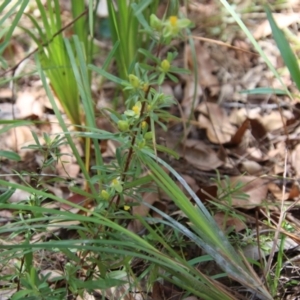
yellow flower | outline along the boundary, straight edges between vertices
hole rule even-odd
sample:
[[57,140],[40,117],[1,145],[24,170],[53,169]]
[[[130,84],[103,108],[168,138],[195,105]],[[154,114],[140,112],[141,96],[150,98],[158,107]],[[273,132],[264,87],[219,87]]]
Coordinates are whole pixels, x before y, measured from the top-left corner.
[[176,16],[170,16],[164,23],[164,29],[163,34],[165,38],[172,37],[176,36],[181,30],[190,26],[191,24],[191,22],[187,19],[178,19],[178,17]]
[[127,110],[125,111],[125,115],[129,117],[137,118],[139,117],[141,112],[141,108],[142,106],[140,101],[137,101],[133,107],[132,106],[131,110]]
[[115,185],[119,184],[119,180],[116,178],[112,180],[112,184]]
[[130,210],[130,206],[126,205],[124,205],[124,210],[126,211]]
[[174,27],[177,25],[178,17],[176,16],[170,16],[169,18],[170,24]]
[[146,121],[143,121],[141,124],[142,129],[146,129],[148,125]]
[[122,192],[123,188],[122,184],[124,183],[119,179],[121,178],[114,178],[112,181],[110,186],[115,190],[120,193]]
[[136,105],[132,107],[132,111],[133,110],[135,114],[139,116],[140,112],[140,107]]

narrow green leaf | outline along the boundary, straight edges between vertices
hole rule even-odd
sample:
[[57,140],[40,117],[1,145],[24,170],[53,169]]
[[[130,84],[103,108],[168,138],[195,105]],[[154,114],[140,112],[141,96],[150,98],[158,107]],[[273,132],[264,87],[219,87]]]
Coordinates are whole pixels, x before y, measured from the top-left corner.
[[299,91],[300,89],[300,71],[298,61],[294,53],[293,52],[289,43],[283,32],[278,26],[275,21],[269,8],[266,6],[265,8],[267,16],[268,19],[271,26],[272,32],[276,43],[278,47],[282,57],[290,73],[292,78],[296,84],[296,85]]
[[292,98],[292,96],[285,85],[281,77],[276,70],[270,61],[268,57],[254,38],[251,32],[250,31],[241,19],[240,17],[231,4],[229,4],[227,0],[220,0],[220,1],[224,6],[228,12],[232,15],[233,18],[240,27],[244,33],[248,38],[253,45],[256,50],[261,56],[264,60],[268,67],[279,81],[284,89],[286,91],[290,98]]
[[[5,35],[5,38],[2,44],[6,46],[9,42],[15,29],[18,24],[20,20],[23,15],[25,9],[29,2],[29,0],[24,0],[22,1],[18,1],[11,9],[3,19],[1,18],[2,21],[0,22],[4,22],[5,18],[10,16],[14,11],[19,4],[21,4],[21,5],[17,10],[15,17],[11,23]],[[1,13],[1,9],[0,11]]]
[[251,95],[258,94],[263,94],[261,95],[268,94],[285,95],[287,95],[287,92],[285,90],[269,88],[270,87],[261,87],[257,88],[249,90],[242,90],[238,93]]
[[93,65],[89,65],[88,67],[93,71],[101,75],[111,81],[116,83],[120,85],[126,85],[127,83],[127,82],[107,72],[101,68],[99,68]]
[[3,157],[10,160],[19,161],[21,160],[20,156],[16,153],[12,151],[10,151],[0,150],[0,157]]
[[12,196],[15,191],[15,189],[11,188],[8,189],[3,193],[0,195],[0,203],[6,203],[8,199]]

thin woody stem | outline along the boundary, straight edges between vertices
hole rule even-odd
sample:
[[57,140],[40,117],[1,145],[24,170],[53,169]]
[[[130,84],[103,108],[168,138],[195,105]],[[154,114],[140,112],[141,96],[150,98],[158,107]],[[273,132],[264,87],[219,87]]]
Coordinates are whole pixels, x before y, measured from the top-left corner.
[[[130,146],[126,161],[124,169],[122,176],[122,182],[125,181],[126,177],[126,174],[129,168],[129,167],[133,153],[133,148],[135,144],[136,138],[136,134],[134,134],[131,142],[131,146]],[[146,103],[147,102],[143,102],[142,105],[140,115],[140,119],[143,114],[145,109]],[[118,194],[116,202],[116,206],[117,208],[120,202],[120,194]],[[151,86],[150,85],[147,89],[145,97],[147,99],[150,89]],[[140,122],[139,123],[140,125]]]

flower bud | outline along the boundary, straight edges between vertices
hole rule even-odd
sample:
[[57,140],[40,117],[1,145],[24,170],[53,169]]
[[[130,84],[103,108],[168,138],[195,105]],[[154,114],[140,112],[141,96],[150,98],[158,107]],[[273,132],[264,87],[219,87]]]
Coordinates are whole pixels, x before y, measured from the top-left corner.
[[109,201],[110,195],[106,190],[102,190],[100,194],[100,196],[102,199],[107,201],[108,199]]
[[141,124],[142,129],[147,129],[148,125],[146,121],[143,121]]
[[144,139],[147,140],[152,140],[153,136],[153,132],[151,131],[148,132],[144,134]]
[[117,124],[119,130],[122,132],[128,131],[129,127],[129,125],[128,121],[123,120],[119,120]]
[[157,18],[156,15],[152,14],[151,13],[150,20],[150,25],[154,30],[159,31],[162,29],[162,21]]
[[132,86],[132,87],[137,88],[141,87],[140,86],[140,81],[138,77],[133,74],[129,74],[129,81]]
[[144,83],[142,88],[145,93],[147,92],[149,88],[149,84],[148,83]]
[[170,62],[168,60],[164,59],[161,63],[161,67],[164,72],[167,73],[169,71],[170,67]]
[[145,148],[143,147],[147,144],[146,143],[145,139],[142,139],[138,144],[138,148],[140,149]]

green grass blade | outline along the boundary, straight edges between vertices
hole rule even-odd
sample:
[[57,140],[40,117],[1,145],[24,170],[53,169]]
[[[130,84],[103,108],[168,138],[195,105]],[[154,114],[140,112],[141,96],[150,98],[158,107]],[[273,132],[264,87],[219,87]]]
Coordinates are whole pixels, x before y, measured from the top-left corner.
[[[5,34],[5,38],[2,45],[1,46],[1,51],[3,51],[9,42],[15,29],[24,13],[24,11],[29,2],[29,0],[25,0],[21,1],[18,1],[10,10],[7,14],[7,15],[0,19],[0,27],[6,19],[7,18],[13,14],[15,10],[20,4],[21,2],[21,5],[18,9],[14,19],[13,20]],[[7,4],[8,3],[4,2],[4,8]],[[1,9],[0,11],[1,13]]]
[[10,151],[0,150],[0,157],[3,157],[10,160],[19,161],[21,160],[21,156],[20,158],[19,154],[15,153],[16,152]]
[[94,71],[99,74],[111,81],[116,83],[120,85],[126,85],[127,83],[127,82],[105,71],[104,69],[100,68],[97,67],[93,65],[89,65],[89,68],[93,71]]
[[[221,268],[222,268],[232,277],[255,291],[259,291],[269,299],[271,299],[267,291],[262,287],[260,283],[254,281],[251,274],[250,275],[240,257],[230,244],[215,222],[209,214],[205,214],[206,208],[201,205],[201,209],[195,209],[195,208],[177,185],[155,161],[162,163],[164,162],[159,158],[145,150],[143,151],[146,155],[142,155],[140,158],[151,171],[153,178],[156,183],[162,190],[168,194],[175,203],[188,218],[193,230],[203,240],[202,244],[214,258]],[[178,173],[165,163],[162,165],[168,168],[179,180],[181,177]],[[182,178],[179,183],[184,183]],[[215,253],[212,249],[218,250]],[[152,159],[146,156],[152,156]],[[187,187],[186,182],[184,187]]]
[[268,19],[272,30],[273,36],[278,47],[285,64],[287,67],[289,71],[294,82],[295,82],[298,89],[300,92],[300,71],[298,61],[295,55],[292,50],[290,45],[282,30],[280,29],[279,28],[275,21],[269,8],[266,6],[265,8],[267,16]]
[[[89,82],[88,69],[87,69],[85,57],[81,42],[77,36],[73,37],[77,60],[76,62],[75,56],[72,50],[70,42],[66,39],[65,41],[66,47],[74,74],[79,88],[79,92],[82,100],[82,104],[85,112],[86,124],[88,127],[95,128],[97,127],[95,116],[94,105],[92,99],[91,91]],[[96,164],[103,166],[103,161],[100,148],[99,143],[97,139],[93,139],[94,146],[96,158]],[[101,176],[105,176],[104,172]],[[76,65],[78,61],[78,66]]]
[[[40,63],[38,59],[36,59],[36,61],[37,69],[44,87],[48,98],[51,104],[55,114],[61,127],[64,132],[69,132],[69,131],[64,121],[55,101],[52,93],[48,84],[44,73]],[[70,134],[65,134],[66,138],[79,165],[82,171],[85,178],[88,182],[91,182],[89,174],[86,169],[84,163],[81,158],[77,149]],[[97,193],[93,185],[91,183],[90,187],[93,193],[96,195]]]
[[272,72],[277,79],[278,79],[286,93],[291,99],[293,97],[292,96],[283,82],[280,75],[278,73],[260,46],[254,38],[251,32],[250,31],[243,22],[239,16],[235,11],[232,5],[229,4],[227,0],[220,0],[220,1],[236,22],[240,27],[244,33],[248,38],[256,50],[261,56],[264,60],[268,67]]
[[270,87],[261,87],[257,88],[249,90],[242,90],[238,93],[251,95],[258,94],[265,95],[265,94],[269,95],[270,94],[281,95],[285,95],[287,94],[285,90],[269,88]]

